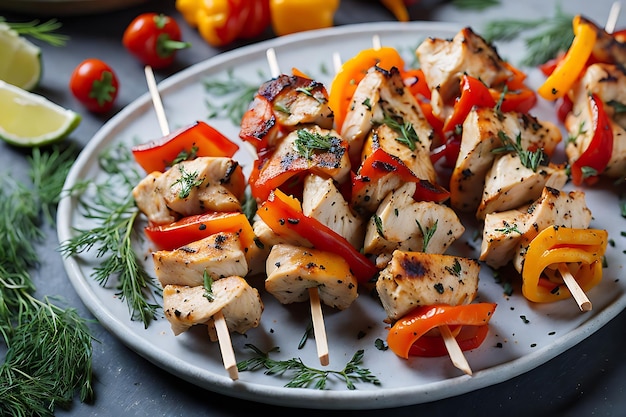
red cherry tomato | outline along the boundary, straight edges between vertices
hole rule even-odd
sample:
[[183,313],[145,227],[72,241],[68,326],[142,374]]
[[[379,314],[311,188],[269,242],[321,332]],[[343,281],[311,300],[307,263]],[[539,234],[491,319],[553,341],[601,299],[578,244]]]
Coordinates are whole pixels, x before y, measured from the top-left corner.
[[157,69],[169,66],[173,61],[178,50],[186,48],[191,44],[181,41],[182,37],[179,25],[173,18],[162,14],[152,13],[145,13],[138,16],[129,24],[124,33],[122,42],[126,49],[139,59],[143,63]]
[[112,107],[117,96],[119,88],[119,82],[113,70],[104,62],[98,59],[92,58],[80,63],[74,70],[71,76],[69,85],[73,95],[90,111],[97,113],[101,113],[108,112]]

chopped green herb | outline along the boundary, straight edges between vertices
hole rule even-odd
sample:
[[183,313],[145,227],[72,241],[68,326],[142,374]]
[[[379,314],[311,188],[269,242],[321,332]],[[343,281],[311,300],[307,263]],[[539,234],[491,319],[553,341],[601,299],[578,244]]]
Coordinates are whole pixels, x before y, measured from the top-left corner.
[[458,259],[454,259],[454,262],[452,267],[446,266],[445,269],[451,274],[457,277],[461,276],[462,269]]
[[385,351],[389,349],[389,348],[385,341],[379,338],[377,338],[374,343],[376,349],[377,349],[381,351]]
[[384,239],[385,238],[384,233],[383,227],[382,220],[377,214],[374,214],[372,218],[376,227],[377,232],[380,237]]
[[423,252],[426,252],[428,245],[430,241],[437,229],[438,223],[438,219],[436,220],[435,221],[432,227],[428,227],[424,230],[422,226],[418,220],[416,218],[416,222],[418,227],[420,231],[423,236]]
[[525,315],[520,315],[520,317],[522,320],[524,324],[529,324],[530,322]]
[[522,233],[518,228],[516,224],[512,225],[505,221],[503,221],[503,228],[497,228],[493,230],[507,235],[511,233],[517,233],[521,235]]
[[453,0],[452,3],[457,8],[465,10],[484,10],[491,7],[495,6],[500,5],[500,0]]
[[416,148],[416,143],[421,143],[421,142],[413,126],[410,122],[405,122],[402,120],[399,121],[395,118],[385,113],[384,117],[383,124],[385,124],[395,131],[400,135],[396,140],[406,146],[413,152]]
[[198,178],[199,173],[197,171],[191,172],[187,172],[183,164],[178,165],[181,174],[180,178],[179,178],[171,184],[171,187],[180,184],[180,189],[178,194],[178,198],[183,199],[188,198],[193,188],[198,187],[204,182],[205,178]]
[[305,129],[299,129],[297,132],[297,137],[294,143],[295,151],[307,159],[311,159],[314,153],[314,150],[318,150],[326,152],[331,151],[337,146],[339,139],[336,137],[329,134],[324,135]]
[[312,388],[322,390],[326,389],[328,379],[332,376],[336,377],[344,381],[348,390],[356,390],[355,382],[361,382],[377,385],[381,385],[380,380],[367,369],[359,366],[362,362],[364,351],[359,349],[342,370],[338,371],[332,370],[322,370],[309,367],[304,364],[301,359],[297,358],[281,361],[274,360],[269,357],[269,353],[280,350],[276,347],[267,352],[262,351],[252,344],[246,344],[245,346],[253,350],[258,355],[250,359],[239,362],[237,365],[239,372],[248,371],[254,371],[260,369],[265,369],[265,374],[270,375],[283,376],[288,373],[292,374],[290,381],[284,386],[290,388]]
[[310,335],[312,334],[313,330],[313,323],[310,319],[309,322],[301,339],[299,343],[298,344],[298,350],[303,349]]
[[213,282],[212,278],[205,268],[203,275],[203,285],[204,291],[203,295],[209,302],[213,302],[215,300],[215,296],[213,292],[212,286]]
[[498,135],[504,146],[493,149],[492,153],[498,154],[512,152],[517,154],[523,166],[536,172],[541,163],[548,159],[542,149],[539,149],[535,151],[524,150],[521,143],[521,133],[517,134],[515,142],[510,139],[506,133],[500,130],[498,131]]

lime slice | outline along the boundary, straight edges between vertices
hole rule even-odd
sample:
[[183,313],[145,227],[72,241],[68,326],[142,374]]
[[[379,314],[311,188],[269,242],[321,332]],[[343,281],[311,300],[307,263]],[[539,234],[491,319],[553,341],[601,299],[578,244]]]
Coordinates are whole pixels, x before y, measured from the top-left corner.
[[42,68],[40,48],[35,45],[23,37],[13,30],[5,23],[0,22],[0,80],[2,80],[26,90],[32,90],[38,83],[41,77]]
[[7,142],[16,146],[27,147],[39,146],[62,140],[77,127],[81,119],[80,115],[72,110],[66,109],[50,101],[43,96],[32,93],[0,80],[0,130],[0,138]]

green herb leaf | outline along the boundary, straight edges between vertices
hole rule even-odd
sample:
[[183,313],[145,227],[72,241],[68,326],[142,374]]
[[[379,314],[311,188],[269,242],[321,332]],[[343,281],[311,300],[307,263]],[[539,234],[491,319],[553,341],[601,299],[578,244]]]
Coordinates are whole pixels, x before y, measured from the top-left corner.
[[500,5],[500,0],[453,0],[452,3],[457,8],[465,10],[484,10],[490,7]]
[[339,142],[338,138],[329,134],[324,135],[305,129],[299,129],[297,132],[297,137],[294,143],[296,152],[307,159],[311,159],[316,149],[323,152],[332,152],[337,146]]
[[492,150],[492,153],[499,154],[512,152],[517,154],[523,166],[530,169],[535,172],[544,160],[548,159],[542,149],[539,149],[535,151],[524,150],[521,143],[521,134],[518,134],[514,143],[503,131],[498,131],[498,136],[502,142],[503,146]]
[[413,152],[416,148],[416,143],[421,143],[421,142],[413,126],[410,122],[405,122],[402,119],[399,121],[395,118],[385,113],[383,123],[391,128],[395,131],[401,135],[396,139],[396,140],[406,146]]
[[9,27],[20,35],[25,36],[29,36],[47,43],[53,46],[64,46],[69,38],[68,36],[56,33],[54,32],[62,26],[58,20],[52,19],[42,23],[38,20],[34,20],[29,22],[6,22],[4,18],[0,17],[0,22],[6,23]]
[[[203,84],[206,92],[218,98],[224,99],[222,104],[215,104],[221,100],[206,99],[205,103],[210,112],[208,116],[210,118],[220,117],[229,119],[234,126],[240,126],[243,117],[259,88],[261,81],[257,83],[250,83],[249,80],[240,78],[234,76],[234,72],[231,67],[227,72],[227,76],[226,80],[206,79]],[[259,80],[263,80],[267,77],[261,72],[259,72]]]
[[427,251],[427,248],[430,241],[437,229],[438,223],[438,219],[436,220],[435,221],[432,227],[426,227],[425,230],[422,227],[422,226],[418,220],[416,218],[416,222],[418,227],[420,231],[423,236],[423,247],[422,251],[425,252]]

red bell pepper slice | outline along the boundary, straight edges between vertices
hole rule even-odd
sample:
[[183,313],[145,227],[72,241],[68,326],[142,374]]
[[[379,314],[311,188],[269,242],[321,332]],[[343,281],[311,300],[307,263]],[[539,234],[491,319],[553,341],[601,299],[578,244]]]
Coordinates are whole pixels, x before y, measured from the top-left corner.
[[427,180],[421,179],[414,174],[400,159],[386,152],[382,148],[378,148],[364,160],[359,169],[358,175],[354,176],[352,180],[352,195],[358,194],[367,184],[378,181],[386,175],[391,174],[398,176],[405,182],[416,182],[417,188],[414,197],[416,201],[425,201],[442,202],[447,200],[450,194],[449,191],[437,184],[434,184]]
[[445,121],[443,129],[444,133],[453,131],[457,125],[462,125],[470,111],[475,107],[494,107],[496,103],[488,87],[479,79],[464,74],[461,79],[461,94],[455,103],[452,115]]
[[156,246],[160,250],[174,250],[190,243],[204,238],[220,232],[225,232],[238,233],[242,246],[245,250],[255,244],[255,240],[256,236],[247,218],[243,213],[235,212],[210,212],[204,214],[189,216],[168,225],[150,225],[145,228],[145,232],[147,236]]
[[443,164],[445,167],[452,168],[455,166],[460,151],[461,141],[458,135],[451,135],[444,144],[436,148],[431,151],[431,163],[436,164],[440,159],[444,158]]
[[299,201],[285,194],[279,190],[274,190],[258,209],[257,214],[276,234],[285,236],[294,233],[307,239],[315,248],[332,251],[345,259],[349,265],[352,272],[360,283],[367,283],[375,277],[378,271],[375,265],[364,255],[355,248],[343,237],[316,219],[305,215],[301,210]]
[[186,155],[185,159],[190,156],[204,156],[231,157],[238,151],[239,147],[216,129],[201,121],[197,121],[193,124],[179,129],[159,139],[143,144],[133,146],[131,150],[136,161],[147,173],[158,171],[162,172],[171,166],[178,158]]
[[[446,305],[419,306],[397,321],[391,328],[388,334],[387,341],[389,348],[400,357],[408,359],[412,346],[429,331],[443,325],[452,326],[487,326],[496,308],[496,303],[474,303],[456,306]],[[428,349],[432,344],[424,343],[414,348],[416,351],[425,350],[421,356],[428,356],[436,354]],[[465,347],[473,348],[478,347],[485,337],[478,337],[475,342],[468,342]],[[464,347],[460,344],[461,350]]]
[[[584,182],[590,184],[597,181],[597,176],[603,172],[611,158],[613,151],[613,133],[609,118],[604,109],[604,105],[595,93],[589,95],[589,103],[591,108],[592,118],[592,128],[593,136],[587,148],[570,167],[572,180],[575,185],[580,185]],[[582,169],[591,168],[598,174],[590,177],[586,176]]]

